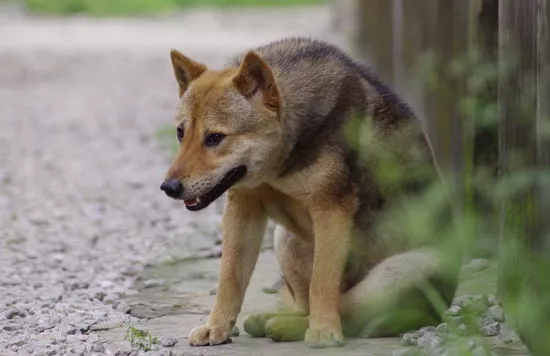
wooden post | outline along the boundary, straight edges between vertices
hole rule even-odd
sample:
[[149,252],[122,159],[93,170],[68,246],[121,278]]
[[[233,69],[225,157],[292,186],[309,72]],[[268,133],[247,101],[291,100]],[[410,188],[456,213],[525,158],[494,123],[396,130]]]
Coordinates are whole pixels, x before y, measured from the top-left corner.
[[528,172],[533,179],[529,186],[508,196],[502,203],[501,255],[499,277],[499,294],[514,321],[523,340],[533,355],[547,355],[550,349],[550,281],[547,275],[550,267],[550,245],[548,222],[550,185],[541,173],[549,168],[549,142],[546,130],[550,113],[548,101],[550,97],[550,36],[549,32],[550,16],[550,6],[546,0],[521,1],[511,0],[500,0],[500,18],[499,52],[500,60],[505,63],[515,56],[517,61],[510,72],[503,72],[499,85],[499,103],[501,116],[500,131],[500,162],[503,178],[509,178],[520,172]]

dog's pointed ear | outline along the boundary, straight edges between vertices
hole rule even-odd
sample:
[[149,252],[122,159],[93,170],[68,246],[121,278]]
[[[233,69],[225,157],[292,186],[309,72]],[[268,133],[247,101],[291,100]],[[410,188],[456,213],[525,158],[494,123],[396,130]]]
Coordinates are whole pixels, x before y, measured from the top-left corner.
[[180,97],[181,97],[192,81],[196,79],[207,70],[206,66],[191,59],[185,56],[177,50],[172,49],[170,53],[173,68],[175,77],[179,87],[179,93]]
[[272,70],[269,66],[259,55],[252,51],[250,51],[245,56],[240,66],[238,73],[233,79],[234,86],[238,89],[241,94],[247,98],[251,98],[258,93],[262,94],[264,105],[269,108],[275,111],[279,110],[280,100],[279,93]]

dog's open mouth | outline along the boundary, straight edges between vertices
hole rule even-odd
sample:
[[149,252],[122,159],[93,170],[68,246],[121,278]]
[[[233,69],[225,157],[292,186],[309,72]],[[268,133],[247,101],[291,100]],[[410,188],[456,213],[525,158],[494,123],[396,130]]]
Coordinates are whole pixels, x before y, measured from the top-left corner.
[[232,186],[245,176],[247,170],[247,166],[239,166],[229,171],[221,181],[211,190],[202,196],[198,197],[192,199],[184,200],[184,203],[187,209],[191,211],[196,211],[201,210],[205,208],[218,198]]

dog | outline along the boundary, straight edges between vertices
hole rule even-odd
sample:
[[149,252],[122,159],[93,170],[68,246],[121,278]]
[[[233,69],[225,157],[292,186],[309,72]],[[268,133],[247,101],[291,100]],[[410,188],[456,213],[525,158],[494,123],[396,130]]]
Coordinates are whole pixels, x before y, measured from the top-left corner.
[[204,209],[223,194],[228,193],[224,210],[221,268],[215,303],[204,326],[194,328],[188,337],[192,346],[217,345],[230,342],[230,334],[241,309],[243,299],[257,260],[268,218],[277,222],[274,247],[284,280],[282,292],[290,303],[284,310],[249,316],[244,322],[244,330],[254,337],[267,337],[276,341],[304,341],[309,348],[343,346],[344,337],[395,335],[406,330],[438,322],[440,311],[433,300],[436,295],[440,306],[449,306],[456,290],[458,264],[447,261],[434,238],[411,242],[398,231],[399,219],[392,211],[405,207],[408,198],[442,180],[429,141],[413,111],[368,68],[354,60],[338,47],[320,40],[304,38],[286,38],[254,49],[236,57],[222,70],[213,70],[175,50],[171,50],[171,60],[179,91],[179,99],[176,111],[176,135],[179,142],[178,152],[160,188],[171,198],[181,200],[189,212]]

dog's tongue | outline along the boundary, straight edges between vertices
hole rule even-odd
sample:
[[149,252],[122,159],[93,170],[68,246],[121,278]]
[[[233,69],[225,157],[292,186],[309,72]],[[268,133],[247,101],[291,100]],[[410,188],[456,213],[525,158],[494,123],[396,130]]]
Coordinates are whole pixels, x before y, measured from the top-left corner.
[[200,201],[198,198],[193,198],[195,199],[185,200],[184,199],[184,204],[187,206],[192,206],[190,207],[198,205]]

